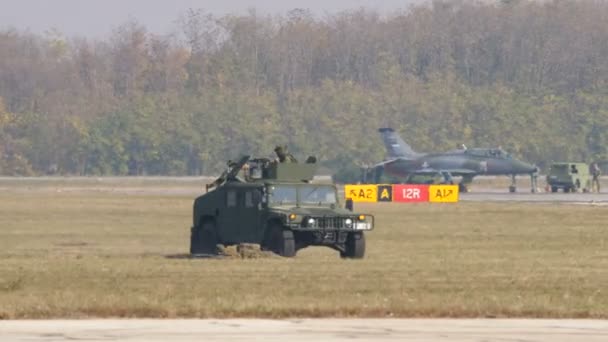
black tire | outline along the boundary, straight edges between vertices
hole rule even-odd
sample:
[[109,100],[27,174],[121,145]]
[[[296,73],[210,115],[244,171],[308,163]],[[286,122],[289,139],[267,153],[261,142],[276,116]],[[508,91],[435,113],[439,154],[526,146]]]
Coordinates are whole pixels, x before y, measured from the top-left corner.
[[365,236],[363,232],[359,232],[355,233],[349,233],[345,245],[345,251],[340,253],[341,257],[344,258],[360,259],[364,257],[366,247]]
[[551,187],[551,192],[555,193],[558,192],[558,188],[556,187]]
[[293,231],[286,229],[276,223],[272,228],[271,238],[269,244],[270,249],[276,254],[285,257],[294,257],[296,253],[295,241]]
[[190,254],[218,254],[217,243],[217,238],[216,231],[215,222],[211,220],[207,220],[202,222],[198,227],[194,227],[191,231],[191,235]]

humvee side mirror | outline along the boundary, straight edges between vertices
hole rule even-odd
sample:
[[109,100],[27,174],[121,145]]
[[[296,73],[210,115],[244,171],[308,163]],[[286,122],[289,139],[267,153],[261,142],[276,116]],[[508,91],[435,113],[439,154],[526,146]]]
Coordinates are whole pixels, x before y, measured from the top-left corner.
[[254,204],[257,204],[261,202],[263,197],[262,192],[259,190],[257,190],[252,192],[252,199]]
[[262,188],[261,190],[260,197],[260,205],[266,203],[266,195],[268,192],[267,193],[266,188]]
[[354,203],[352,199],[353,198],[348,198],[347,200],[346,198],[345,207],[346,209],[352,212],[354,209]]

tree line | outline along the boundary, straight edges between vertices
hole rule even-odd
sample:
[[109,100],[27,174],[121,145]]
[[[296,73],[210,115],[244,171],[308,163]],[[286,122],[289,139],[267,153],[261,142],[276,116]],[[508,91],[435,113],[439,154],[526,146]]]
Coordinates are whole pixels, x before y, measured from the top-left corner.
[[271,155],[275,145],[288,145],[293,155],[316,155],[326,168],[334,172],[383,160],[384,150],[376,128],[393,126],[416,151],[449,150],[462,143],[468,146],[500,146],[516,156],[542,166],[557,160],[587,161],[608,159],[608,1],[544,1],[504,0],[493,3],[437,1],[412,6],[384,16],[365,8],[319,17],[299,8],[277,16],[262,15],[252,10],[248,14],[216,16],[202,10],[188,10],[178,18],[175,30],[164,35],[153,34],[136,21],[125,22],[106,38],[67,37],[54,30],[41,35],[11,28],[0,29],[0,175],[197,175],[219,173],[227,161],[245,153],[260,156]]

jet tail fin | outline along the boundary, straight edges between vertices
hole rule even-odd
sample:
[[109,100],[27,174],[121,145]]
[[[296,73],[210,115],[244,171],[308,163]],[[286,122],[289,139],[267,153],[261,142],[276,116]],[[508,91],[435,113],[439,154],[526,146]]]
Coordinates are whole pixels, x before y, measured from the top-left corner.
[[377,131],[379,131],[381,135],[388,154],[388,157],[393,158],[412,158],[418,154],[406,143],[403,140],[392,128],[381,128]]

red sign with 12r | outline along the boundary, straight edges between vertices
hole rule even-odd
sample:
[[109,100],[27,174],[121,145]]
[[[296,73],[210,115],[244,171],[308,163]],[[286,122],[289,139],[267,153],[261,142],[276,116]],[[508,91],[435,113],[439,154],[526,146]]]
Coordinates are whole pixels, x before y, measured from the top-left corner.
[[393,202],[429,202],[429,185],[403,184],[394,184],[393,187]]

